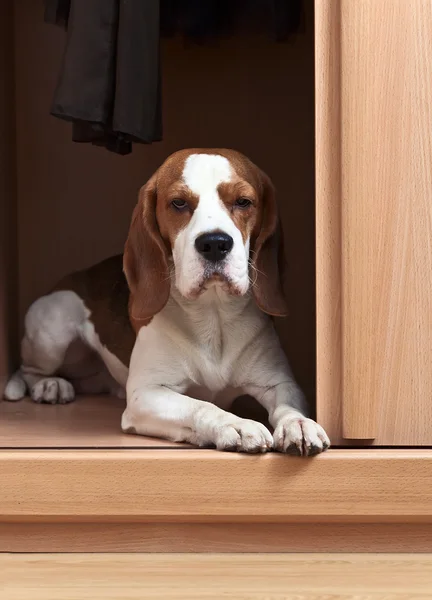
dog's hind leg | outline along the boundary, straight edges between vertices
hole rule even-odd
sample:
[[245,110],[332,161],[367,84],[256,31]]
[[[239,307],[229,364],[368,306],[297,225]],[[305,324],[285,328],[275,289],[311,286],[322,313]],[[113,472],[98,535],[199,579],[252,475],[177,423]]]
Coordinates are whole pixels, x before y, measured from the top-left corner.
[[37,299],[28,310],[25,321],[25,332],[21,347],[22,364],[20,370],[13,375],[5,390],[5,397],[10,400],[17,400],[25,394],[27,387],[34,402],[57,403],[66,403],[74,400],[75,392],[73,386],[69,381],[56,375],[62,366],[66,352],[71,343],[80,335],[80,330],[87,319],[89,313],[81,299],[72,291],[58,291]]

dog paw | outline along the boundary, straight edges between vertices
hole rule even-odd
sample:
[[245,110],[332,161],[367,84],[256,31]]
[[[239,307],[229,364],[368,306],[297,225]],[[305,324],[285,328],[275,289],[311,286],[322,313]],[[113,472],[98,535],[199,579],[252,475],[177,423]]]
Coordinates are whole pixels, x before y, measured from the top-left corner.
[[36,403],[63,404],[71,402],[75,396],[75,392],[71,383],[61,378],[54,377],[52,378],[44,378],[37,382],[31,389],[31,397]]
[[240,419],[232,423],[221,426],[216,433],[215,443],[218,450],[231,451],[236,451],[250,453],[264,453],[272,449],[273,445],[273,439],[270,433],[265,426],[255,421],[244,419]]
[[322,427],[313,420],[303,417],[290,417],[285,419],[277,425],[273,437],[275,450],[289,454],[299,456],[312,456],[320,453],[326,450],[330,445],[330,441],[326,433]]
[[16,401],[22,399],[26,395],[27,387],[19,371],[14,374],[8,382],[5,389],[4,394],[4,398],[9,401]]

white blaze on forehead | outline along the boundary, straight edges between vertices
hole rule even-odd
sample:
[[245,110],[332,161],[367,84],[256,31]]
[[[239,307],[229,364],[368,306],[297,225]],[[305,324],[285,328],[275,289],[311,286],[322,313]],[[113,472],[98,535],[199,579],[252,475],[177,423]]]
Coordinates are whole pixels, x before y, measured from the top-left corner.
[[202,283],[205,265],[195,245],[196,239],[202,234],[214,231],[224,232],[233,239],[233,248],[224,261],[223,272],[226,276],[242,293],[246,293],[249,285],[248,270],[249,244],[248,240],[244,243],[241,233],[234,222],[229,211],[219,195],[218,186],[223,183],[230,183],[235,177],[235,173],[228,159],[220,155],[206,154],[192,154],[186,159],[182,176],[183,182],[198,199],[198,203],[189,222],[185,228],[180,230],[173,245],[173,252],[175,267],[176,287],[186,297]]
[[233,172],[229,160],[221,155],[201,154],[193,154],[187,158],[183,172],[183,180],[185,184],[198,198],[198,203],[189,226],[191,234],[198,234],[217,229],[230,233],[234,226],[229,214],[218,193],[218,186],[222,183],[227,183],[231,181]]
[[219,184],[231,181],[232,169],[228,159],[219,155],[199,154],[189,155],[186,161],[183,172],[183,178],[185,183],[193,193],[200,197],[217,194],[217,188]]

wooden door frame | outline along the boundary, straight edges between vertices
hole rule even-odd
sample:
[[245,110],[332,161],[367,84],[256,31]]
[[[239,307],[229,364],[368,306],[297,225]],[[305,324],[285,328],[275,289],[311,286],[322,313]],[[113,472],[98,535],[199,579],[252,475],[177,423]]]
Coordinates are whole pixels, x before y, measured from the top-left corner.
[[340,426],[342,418],[342,293],[341,212],[341,56],[340,49],[341,11],[340,0],[319,0],[315,5],[315,84],[316,192],[316,255],[317,341],[317,419],[327,431],[333,443],[343,443]]

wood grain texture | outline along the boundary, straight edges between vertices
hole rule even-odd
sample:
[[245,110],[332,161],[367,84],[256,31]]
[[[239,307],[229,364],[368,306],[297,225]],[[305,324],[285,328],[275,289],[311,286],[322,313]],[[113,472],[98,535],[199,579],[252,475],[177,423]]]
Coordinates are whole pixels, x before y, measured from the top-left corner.
[[411,552],[430,552],[432,548],[432,523],[393,524],[363,523],[225,523],[136,523],[0,523],[0,552],[70,552],[201,552],[267,552],[386,552],[390,553]]
[[333,443],[341,443],[342,395],[341,286],[341,241],[340,218],[341,205],[340,112],[340,0],[321,0],[315,3],[315,79],[316,97],[315,118],[316,140],[316,287],[317,309],[317,419],[325,428]]
[[28,399],[16,402],[0,401],[0,448],[126,448],[130,447],[143,448],[184,448],[188,446],[161,439],[123,434],[120,425],[125,402],[116,397],[102,396],[81,396],[68,405],[47,405],[37,404]]
[[302,521],[401,522],[417,521],[432,522],[432,451],[334,450],[312,459],[295,458],[274,453],[262,456],[251,456],[207,450],[131,450],[116,450],[0,451],[0,521],[142,521],[213,522],[217,521],[278,522]]
[[432,243],[432,1],[418,0],[408,3],[403,0],[363,0],[359,2],[343,0],[341,49],[342,63],[342,211],[344,391],[343,434],[345,438],[373,438],[381,444],[428,445],[432,444],[432,351]]
[[127,554],[105,555],[92,554],[72,555],[18,555],[0,556],[0,583],[4,600],[109,600],[173,599],[181,600],[229,598],[255,600],[293,598],[297,600],[328,600],[332,598],[347,600],[385,600],[429,600],[432,583],[432,555],[351,555],[293,555],[285,554],[201,555]]
[[[319,383],[318,412],[334,443],[343,443],[343,439],[371,440],[369,444],[420,446],[432,445],[432,404],[429,399],[432,386],[432,303],[431,299],[432,247],[432,36],[432,3],[428,0],[418,0],[408,3],[403,0],[339,0],[316,3],[317,59],[317,195],[318,310],[318,379]],[[340,285],[342,289],[342,360],[338,361],[340,349]]]

